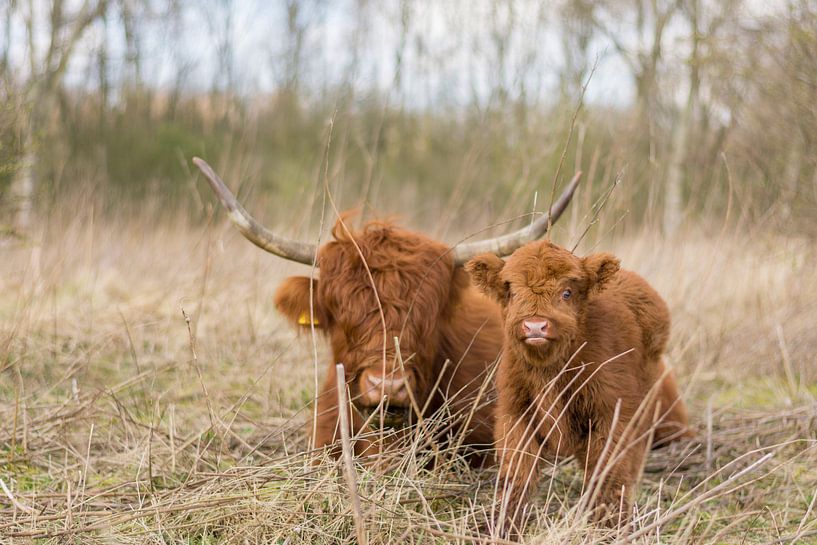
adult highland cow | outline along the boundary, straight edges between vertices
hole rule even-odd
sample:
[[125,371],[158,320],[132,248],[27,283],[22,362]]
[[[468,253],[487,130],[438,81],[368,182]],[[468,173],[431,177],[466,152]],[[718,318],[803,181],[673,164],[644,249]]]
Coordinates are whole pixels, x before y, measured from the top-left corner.
[[[236,226],[245,237],[264,250],[289,260],[319,267],[319,279],[300,276],[287,278],[275,293],[275,306],[296,327],[316,327],[327,337],[333,351],[317,400],[314,444],[318,447],[332,445],[339,436],[335,363],[343,363],[353,406],[351,413],[352,431],[405,427],[420,414],[428,416],[442,407],[464,416],[451,425],[449,433],[461,433],[464,445],[491,446],[493,423],[493,386],[482,387],[502,344],[499,305],[474,289],[461,265],[475,255],[488,251],[506,256],[525,243],[541,237],[566,208],[577,185],[578,174],[552,207],[552,220],[545,215],[524,229],[496,238],[463,244],[454,248],[386,222],[373,221],[354,232],[340,218],[332,230],[333,239],[321,247],[281,237],[262,226],[250,216],[207,163],[195,157],[194,162],[203,173]],[[357,440],[354,448],[358,455],[378,452],[380,445],[367,440]]]
[[493,254],[481,255],[465,265],[476,285],[503,305],[504,349],[497,373],[497,417],[495,433],[500,461],[500,490],[503,501],[494,523],[500,534],[516,533],[527,494],[536,488],[539,461],[544,457],[574,456],[585,471],[585,490],[597,517],[613,523],[628,520],[634,487],[652,436],[653,445],[692,435],[687,426],[687,413],[672,374],[667,372],[662,357],[669,335],[670,316],[665,303],[643,278],[632,272],[619,269],[619,260],[610,254],[595,254],[582,258],[548,241],[537,241],[517,250],[506,262]]

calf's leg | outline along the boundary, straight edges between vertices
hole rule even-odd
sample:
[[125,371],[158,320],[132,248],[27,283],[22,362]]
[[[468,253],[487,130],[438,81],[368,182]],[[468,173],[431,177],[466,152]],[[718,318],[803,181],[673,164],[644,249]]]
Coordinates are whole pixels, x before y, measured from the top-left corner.
[[663,416],[656,426],[653,442],[653,447],[659,447],[681,438],[691,438],[696,435],[688,426],[688,414],[686,406],[679,393],[675,375],[672,370],[665,374],[666,366],[662,358],[659,362],[659,376],[664,375],[657,398],[660,405],[658,414]]
[[538,482],[540,444],[533,431],[527,427],[527,420],[515,419],[507,415],[497,417],[496,431],[497,455],[499,463],[499,479],[500,505],[494,515],[494,530],[499,537],[509,537],[517,535],[521,530],[520,526],[526,500],[531,490],[535,488]]
[[607,442],[607,434],[601,434],[596,438],[591,438],[585,451],[587,467],[584,477],[585,491],[593,500],[592,507],[594,520],[613,527],[627,523],[630,518],[636,480],[644,459],[646,443],[645,439],[631,441],[617,433],[611,441]]

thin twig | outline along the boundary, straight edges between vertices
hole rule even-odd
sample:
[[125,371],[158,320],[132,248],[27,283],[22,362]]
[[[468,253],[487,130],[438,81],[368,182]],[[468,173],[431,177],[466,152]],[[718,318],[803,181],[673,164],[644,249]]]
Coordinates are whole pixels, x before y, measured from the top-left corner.
[[344,365],[340,363],[336,365],[338,406],[340,421],[341,444],[344,462],[345,474],[351,502],[358,543],[364,545],[368,543],[358,491],[356,470],[354,466],[353,453],[350,437],[349,418],[349,404],[347,400]]
[[17,500],[1,477],[0,479],[0,487],[6,496],[11,502],[14,507],[22,511],[33,515],[37,511],[23,504]]

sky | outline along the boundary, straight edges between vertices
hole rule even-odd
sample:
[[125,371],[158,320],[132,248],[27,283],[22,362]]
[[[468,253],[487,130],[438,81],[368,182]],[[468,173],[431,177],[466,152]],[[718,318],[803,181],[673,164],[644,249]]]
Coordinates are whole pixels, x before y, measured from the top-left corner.
[[[358,91],[389,90],[393,99],[418,108],[487,102],[498,85],[546,102],[558,89],[558,77],[565,60],[559,2],[472,0],[414,0],[408,4],[411,8],[409,37],[402,61],[401,86],[394,91],[396,55],[400,42],[401,8],[399,0],[368,0],[368,9],[360,10],[361,0],[305,0],[306,20],[312,21],[305,35],[303,84],[314,91],[349,80]],[[274,92],[283,78],[288,39],[284,1],[222,0],[182,1],[179,16],[168,16],[166,2],[154,0],[142,26],[142,78],[151,87],[169,89],[180,83],[188,91],[207,91],[227,80],[220,72],[218,42],[227,34],[233,50],[234,90],[244,96]],[[108,77],[113,83],[125,77],[123,31],[114,12],[105,24],[96,24],[86,33],[67,72],[66,83],[74,87],[92,87],[98,83],[97,61],[101,43],[106,43],[109,52]],[[585,98],[590,102],[615,105],[630,103],[635,95],[632,77],[623,58],[602,38],[591,41],[588,57],[599,60]],[[22,17],[12,21],[11,58],[19,73],[25,78],[28,51]],[[688,45],[681,20],[669,24],[664,53],[682,64]],[[751,17],[778,12],[783,1],[749,0],[745,13],[736,16]],[[624,42],[635,49],[640,39],[626,19],[608,21]],[[41,59],[48,35],[45,16],[48,2],[34,2],[38,14],[37,40]],[[495,36],[510,26],[513,30],[505,47],[505,62],[498,57]],[[66,0],[71,11],[81,3],[77,0]]]

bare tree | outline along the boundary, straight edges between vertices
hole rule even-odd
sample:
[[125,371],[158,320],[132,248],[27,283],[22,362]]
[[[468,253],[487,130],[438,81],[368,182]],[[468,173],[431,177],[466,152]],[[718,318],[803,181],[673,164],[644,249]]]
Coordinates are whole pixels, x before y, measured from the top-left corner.
[[212,83],[214,94],[219,92],[229,95],[235,91],[235,69],[233,39],[235,6],[232,0],[214,0],[214,5],[207,8],[209,14],[206,18],[212,35],[216,36],[216,53],[217,69],[214,74],[214,79]]
[[[48,16],[40,20],[41,13],[36,2],[30,0],[23,5],[15,5],[24,21],[28,48],[29,74],[22,91],[23,101],[28,106],[28,115],[21,121],[22,159],[16,171],[10,190],[10,196],[15,205],[13,225],[18,232],[25,232],[31,225],[32,204],[35,188],[35,168],[38,143],[47,127],[50,112],[56,107],[57,99],[67,67],[79,43],[90,26],[104,15],[108,5],[108,0],[85,1],[72,13],[66,12],[65,0],[51,0]],[[38,49],[36,34],[43,23],[48,28],[48,39],[42,52]]]
[[[649,132],[651,139],[650,152],[653,159],[655,155],[652,139],[654,131],[654,119],[658,105],[659,66],[662,60],[665,36],[668,25],[680,7],[680,0],[629,0],[625,2],[616,1],[594,2],[591,16],[596,27],[610,42],[617,53],[629,68],[636,91],[637,111],[642,124]],[[634,35],[634,41],[627,38]]]
[[[715,59],[726,57],[727,53],[723,50],[727,42],[726,38],[719,35],[725,24],[741,6],[743,0],[724,0],[716,4],[703,2],[699,0],[684,0],[680,12],[687,24],[688,31],[689,53],[684,63],[687,77],[687,90],[686,99],[675,119],[671,137],[664,195],[663,226],[665,234],[672,236],[680,225],[685,205],[683,196],[686,168],[690,147],[690,141],[697,128],[703,121],[701,94],[701,88],[708,65],[713,63]],[[716,79],[719,74],[711,74]],[[722,137],[716,140],[722,142]]]
[[137,5],[138,0],[120,0],[120,14],[125,42],[125,65],[128,70],[126,77],[125,84],[130,87],[137,87],[141,85],[142,81],[142,58],[140,34],[138,29],[137,10]]
[[5,80],[9,75],[9,59],[11,48],[11,37],[12,21],[14,9],[14,0],[9,0],[4,7],[2,51],[0,53],[0,73]]
[[699,98],[700,80],[700,69],[699,46],[701,38],[699,24],[699,16],[700,4],[699,0],[687,0],[685,10],[689,24],[690,54],[687,62],[689,75],[687,99],[674,128],[671,145],[670,160],[665,184],[663,226],[665,234],[672,236],[676,231],[681,222],[683,203],[683,163],[687,154],[688,136]]
[[300,89],[304,66],[307,59],[305,48],[310,27],[319,22],[322,17],[325,4],[324,0],[286,0],[285,4],[286,12],[286,34],[288,39],[284,56],[284,63],[281,86],[289,95],[297,96]]
[[573,101],[580,94],[583,83],[591,65],[589,54],[590,44],[596,33],[594,25],[593,12],[594,1],[590,0],[568,0],[561,8],[561,35],[564,64],[560,71],[559,77],[561,98],[565,102]]

